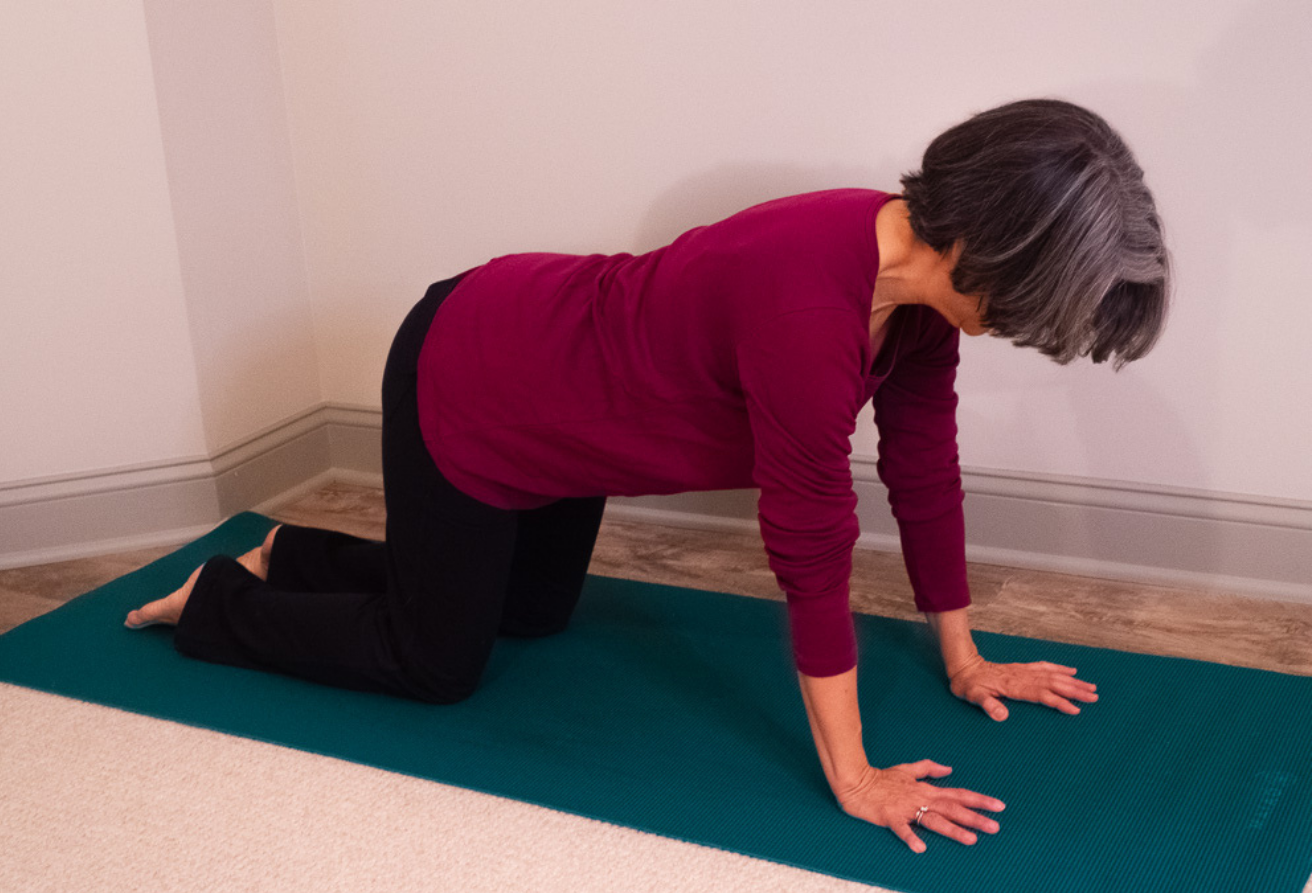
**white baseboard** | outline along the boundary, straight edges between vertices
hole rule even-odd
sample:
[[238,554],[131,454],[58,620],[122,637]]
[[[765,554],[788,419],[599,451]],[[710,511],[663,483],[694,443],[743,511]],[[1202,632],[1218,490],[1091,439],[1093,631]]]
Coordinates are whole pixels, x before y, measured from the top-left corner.
[[214,528],[215,524],[203,524],[198,526],[173,529],[138,535],[103,539],[94,541],[54,545],[50,547],[0,555],[0,570],[48,564],[95,556],[153,548],[182,546],[204,535]]
[[[980,470],[965,470],[968,557],[973,561],[1080,575],[1312,602],[1312,503],[1115,482]],[[336,479],[378,487],[381,483],[381,411],[324,403],[207,457],[0,485],[0,569],[186,541],[230,515],[248,509],[267,510]],[[703,529],[756,530],[756,499],[750,490],[610,500],[608,516]],[[858,457],[852,461],[862,533],[857,547],[897,551],[897,532],[872,460]]]
[[358,474],[371,482],[381,480],[380,436],[381,411],[333,405],[319,405],[222,449],[211,457],[196,457],[82,474],[0,484],[0,569],[33,565],[189,541],[234,513],[284,501],[292,490]]
[[[967,544],[967,559],[972,562],[1110,580],[1118,580],[1169,587],[1211,591],[1279,600],[1312,603],[1312,586],[1302,583],[1192,571],[1187,569],[1129,564],[1125,562],[1058,554],[1047,554],[1030,550]],[[606,513],[608,519],[701,530],[756,534],[759,528],[754,517],[729,517],[679,509],[675,497],[664,497],[668,507],[656,507],[641,500],[609,500]],[[863,532],[855,548],[894,553],[901,551],[897,534]]]
[[[1293,501],[1104,481],[975,470],[962,472],[966,494],[967,556],[971,561],[1092,577],[1225,592],[1291,601],[1312,602],[1312,505]],[[729,492],[610,500],[607,510],[609,517],[703,529],[755,531],[755,494],[749,490]],[[886,551],[899,550],[898,534],[872,460],[856,457],[852,464],[862,533],[857,547]]]

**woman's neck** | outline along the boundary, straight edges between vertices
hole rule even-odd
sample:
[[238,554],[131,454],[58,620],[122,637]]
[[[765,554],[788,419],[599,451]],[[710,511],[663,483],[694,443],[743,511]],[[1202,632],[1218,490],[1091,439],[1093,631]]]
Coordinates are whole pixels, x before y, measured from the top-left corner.
[[951,275],[956,256],[956,251],[940,253],[918,238],[912,230],[906,203],[898,198],[886,203],[877,214],[876,229],[880,260],[872,302],[870,325],[872,343],[897,306],[908,304],[925,304],[952,318],[946,311],[962,299],[952,286]]
[[876,216],[876,235],[879,253],[879,265],[873,297],[869,326],[872,349],[877,353],[885,338],[887,325],[894,309],[901,304],[916,303],[912,286],[914,282],[908,274],[916,240],[910,226],[905,202],[897,198],[886,203]]

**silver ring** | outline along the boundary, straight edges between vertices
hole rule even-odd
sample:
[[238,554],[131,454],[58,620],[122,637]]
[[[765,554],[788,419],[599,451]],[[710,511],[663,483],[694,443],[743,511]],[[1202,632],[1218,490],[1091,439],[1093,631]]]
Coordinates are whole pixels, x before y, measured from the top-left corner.
[[925,814],[929,811],[929,806],[926,805],[919,808],[913,820],[913,824],[920,825],[921,820]]

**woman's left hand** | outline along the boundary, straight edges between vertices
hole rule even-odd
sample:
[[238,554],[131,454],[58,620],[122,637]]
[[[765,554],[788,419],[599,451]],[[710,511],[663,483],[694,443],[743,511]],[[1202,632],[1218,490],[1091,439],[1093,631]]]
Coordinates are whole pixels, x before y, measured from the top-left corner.
[[1044,662],[1021,664],[993,664],[976,655],[970,662],[955,671],[950,678],[950,690],[957,697],[977,705],[994,720],[1001,721],[1007,719],[1008,711],[1001,699],[1006,698],[1039,703],[1071,715],[1081,712],[1073,701],[1092,703],[1097,701],[1096,686],[1076,678],[1077,669]]

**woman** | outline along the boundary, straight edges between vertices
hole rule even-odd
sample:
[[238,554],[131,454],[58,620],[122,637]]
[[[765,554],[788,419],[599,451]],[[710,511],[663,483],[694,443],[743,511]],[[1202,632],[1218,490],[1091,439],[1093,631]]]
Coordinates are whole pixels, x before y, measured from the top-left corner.
[[1026,100],[982,113],[936,138],[899,195],[843,189],[772,201],[684,235],[667,247],[639,256],[514,255],[432,286],[398,331],[383,378],[383,458],[387,524],[385,544],[285,525],[242,559],[215,558],[199,568],[181,590],[129,614],[128,626],[176,623],[176,648],[194,657],[299,675],[319,682],[448,703],[472,694],[497,635],[542,636],[564,629],[579,595],[607,496],[756,486],[761,527],[772,569],[786,595],[799,681],[820,760],[841,807],[857,817],[888,827],[918,853],[926,848],[914,825],[968,844],[999,825],[981,812],[1004,808],[995,798],[922,782],[951,771],[928,760],[881,770],[870,766],[862,744],[848,580],[857,528],[848,446],[860,408],[872,399],[880,435],[879,474],[888,487],[916,600],[939,639],[952,692],[1005,720],[1004,698],[1036,701],[1070,714],[1096,699],[1095,686],[1054,664],[998,665],[983,661],[971,641],[955,419],[958,333],[999,335],[1065,362],[1082,355],[1123,364],[1149,351],[1165,316],[1169,266],[1153,201],[1125,144],[1099,116],[1064,102]]

